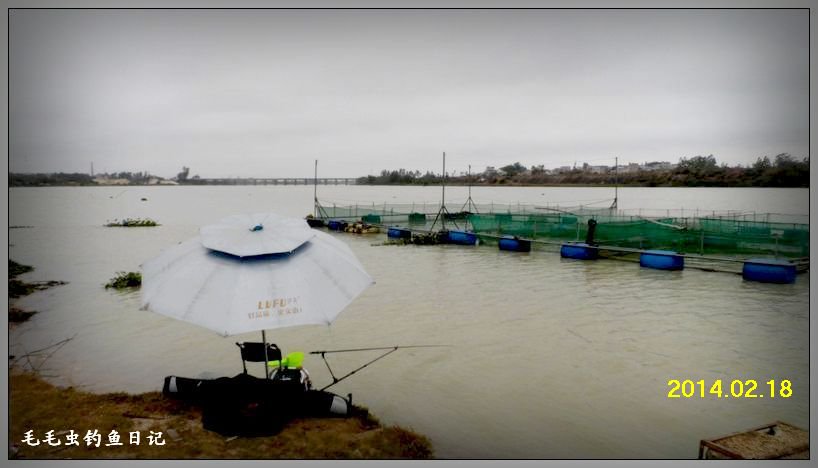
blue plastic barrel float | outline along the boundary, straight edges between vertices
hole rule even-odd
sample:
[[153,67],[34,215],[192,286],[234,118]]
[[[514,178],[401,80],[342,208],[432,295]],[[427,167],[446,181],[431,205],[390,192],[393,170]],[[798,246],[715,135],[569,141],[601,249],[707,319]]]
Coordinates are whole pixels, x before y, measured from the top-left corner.
[[650,268],[664,270],[682,270],[684,267],[684,257],[676,252],[675,251],[661,250],[648,250],[640,253],[640,266]]
[[597,248],[586,243],[565,243],[561,245],[560,253],[561,257],[568,258],[586,260],[592,260],[598,258],[598,250]]
[[338,231],[342,231],[346,228],[348,224],[346,221],[340,220],[329,220],[327,224],[327,226],[329,230]]
[[411,230],[409,229],[398,227],[389,227],[387,233],[387,238],[406,239],[411,239]]
[[500,250],[522,252],[530,252],[531,248],[531,241],[524,239],[520,239],[513,236],[504,236],[498,240],[498,246]]
[[477,245],[477,235],[474,233],[465,231],[449,230],[447,236],[447,240],[449,243],[463,245]]
[[786,284],[795,282],[796,276],[796,266],[787,260],[768,258],[753,258],[745,260],[742,270],[742,276],[746,280],[761,282]]

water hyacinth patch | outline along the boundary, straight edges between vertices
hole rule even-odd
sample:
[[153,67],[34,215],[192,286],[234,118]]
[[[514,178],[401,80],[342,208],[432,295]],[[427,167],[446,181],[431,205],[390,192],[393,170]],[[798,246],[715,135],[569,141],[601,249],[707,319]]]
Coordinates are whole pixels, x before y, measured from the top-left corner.
[[142,278],[141,273],[137,272],[117,272],[117,275],[108,282],[105,286],[106,289],[111,288],[117,289],[134,288],[141,286]]
[[154,220],[147,218],[127,218],[120,221],[115,219],[113,222],[109,222],[104,226],[109,227],[152,227],[159,226],[159,223]]

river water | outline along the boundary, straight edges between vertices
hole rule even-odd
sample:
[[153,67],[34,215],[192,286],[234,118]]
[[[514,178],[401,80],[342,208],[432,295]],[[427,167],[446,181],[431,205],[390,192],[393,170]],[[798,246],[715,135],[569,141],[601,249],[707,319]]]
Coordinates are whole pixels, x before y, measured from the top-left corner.
[[[331,326],[308,326],[270,331],[267,335],[285,351],[444,343],[450,347],[399,350],[332,388],[371,409],[383,422],[412,428],[430,437],[440,458],[696,458],[699,440],[778,420],[808,428],[809,273],[801,274],[793,285],[746,283],[739,275],[690,269],[679,272],[647,270],[626,261],[565,261],[552,251],[539,250],[526,254],[503,252],[488,246],[385,246],[385,235],[333,234],[348,244],[377,283],[356,299]],[[237,212],[269,211],[300,217],[312,211],[312,186],[222,186],[190,187],[11,188],[9,246],[10,258],[37,268],[23,280],[63,280],[69,283],[20,299],[19,306],[39,311],[31,320],[10,331],[10,354],[20,354],[74,337],[40,369],[52,382],[98,392],[159,390],[166,375],[197,376],[201,371],[230,376],[242,371],[236,341],[259,339],[259,333],[223,338],[198,327],[139,310],[139,292],[115,292],[102,287],[118,271],[137,271],[140,264],[168,247],[195,235],[198,227]],[[624,188],[619,191],[619,207],[629,209],[746,210],[807,215],[808,189],[708,189]],[[790,398],[667,398],[670,379],[716,381],[757,380],[762,394],[769,379],[792,381]],[[478,202],[577,204],[612,197],[611,188],[515,188],[475,187],[471,195]],[[436,202],[440,187],[391,187],[320,186],[319,198],[344,203]],[[375,352],[331,355],[332,368],[341,374],[377,356]],[[154,228],[104,228],[105,221],[148,216],[162,224]],[[321,358],[308,355],[305,364],[318,386],[331,380]],[[447,200],[464,202],[466,187],[447,189]]]

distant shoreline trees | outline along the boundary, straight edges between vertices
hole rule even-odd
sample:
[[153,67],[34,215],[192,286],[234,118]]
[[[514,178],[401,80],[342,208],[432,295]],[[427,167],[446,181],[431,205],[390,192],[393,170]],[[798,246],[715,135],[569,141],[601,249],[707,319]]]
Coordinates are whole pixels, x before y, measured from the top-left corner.
[[146,172],[130,172],[100,173],[93,176],[85,173],[9,173],[9,187],[34,186],[97,186],[126,185],[154,185],[166,183],[166,179],[150,174]]
[[81,173],[61,173],[36,173],[32,174],[18,173],[9,173],[9,187],[30,186],[75,186],[96,185],[89,174]]
[[[597,168],[585,164],[581,167],[567,168],[549,171],[541,165],[528,168],[518,162],[496,169],[490,167],[481,173],[454,175],[447,175],[446,183],[454,185],[539,185],[612,185],[656,187],[809,187],[809,158],[798,160],[785,152],[771,159],[767,156],[759,157],[755,163],[747,167],[719,165],[714,155],[683,158],[673,168],[657,169],[616,170],[607,167]],[[396,170],[382,170],[379,176],[370,175],[356,179],[359,185],[436,185],[442,182],[441,174],[426,173],[422,175],[418,171]]]
[[[586,163],[579,167],[566,167],[549,171],[541,164],[529,168],[517,162],[496,169],[489,167],[481,173],[447,175],[446,184],[458,185],[522,186],[529,185],[580,185],[584,186],[611,185],[654,187],[809,187],[809,158],[797,159],[785,152],[772,157],[765,156],[757,158],[756,162],[748,166],[719,164],[713,155],[682,158],[674,165],[656,162],[637,165],[620,166],[618,171],[606,166],[590,166]],[[234,183],[234,179],[205,180],[196,175],[189,177],[190,168],[184,167],[171,181],[143,172],[122,172],[110,174],[99,174],[94,177],[84,173],[39,173],[33,174],[9,173],[9,187],[36,186],[150,185],[155,184],[203,185],[228,184]],[[367,175],[356,179],[357,185],[439,185],[442,181],[442,174],[398,169],[394,170],[382,170],[379,175]]]

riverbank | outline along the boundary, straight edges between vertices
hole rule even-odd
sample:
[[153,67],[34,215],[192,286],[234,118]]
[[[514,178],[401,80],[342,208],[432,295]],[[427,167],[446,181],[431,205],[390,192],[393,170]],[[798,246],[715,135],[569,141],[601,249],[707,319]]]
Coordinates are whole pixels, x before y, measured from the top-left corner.
[[[202,428],[201,408],[164,397],[159,391],[137,394],[117,393],[95,394],[71,388],[59,388],[50,384],[33,372],[16,367],[14,363],[22,363],[26,356],[10,356],[9,383],[10,430],[9,441],[9,458],[36,459],[367,459],[425,459],[433,456],[432,445],[427,437],[397,426],[384,426],[363,407],[355,406],[352,416],[347,418],[313,418],[292,420],[277,436],[248,438],[225,437]],[[33,271],[33,267],[9,260],[9,328],[28,319],[37,312],[14,307],[14,302],[18,298],[49,287],[66,283],[57,281],[28,283],[15,279],[20,275]],[[90,445],[83,439],[89,430],[93,434],[96,429],[100,441],[93,440]],[[150,445],[148,438],[159,433],[164,445]],[[129,437],[132,432],[140,433],[140,444],[132,444]],[[77,435],[78,445],[65,445],[72,432]],[[122,445],[113,445],[109,437],[115,430]],[[24,442],[27,431],[31,431],[31,442]],[[49,430],[53,440],[47,441]]]
[[[292,420],[278,435],[266,437],[225,437],[202,428],[200,409],[186,403],[166,398],[159,391],[137,394],[117,393],[95,394],[71,388],[57,388],[33,373],[11,368],[9,376],[10,392],[10,423],[9,458],[34,459],[335,459],[427,459],[433,456],[431,444],[427,437],[397,426],[384,426],[364,408],[356,406],[355,415],[347,418],[313,418]],[[93,434],[96,429],[100,437],[99,447],[94,439],[89,446],[84,438],[89,430]],[[112,430],[119,434],[121,445],[110,445]],[[78,435],[79,446],[66,444],[72,432]],[[24,441],[27,431],[40,443],[34,446]],[[132,443],[130,433],[140,433],[140,444]],[[50,443],[46,441],[50,430],[53,439]]]
[[35,269],[28,265],[23,265],[9,259],[8,264],[8,322],[10,327],[28,320],[37,312],[20,308],[13,305],[13,302],[21,297],[26,296],[34,292],[65,284],[63,281],[44,281],[29,283],[17,279],[18,276],[32,271]]

